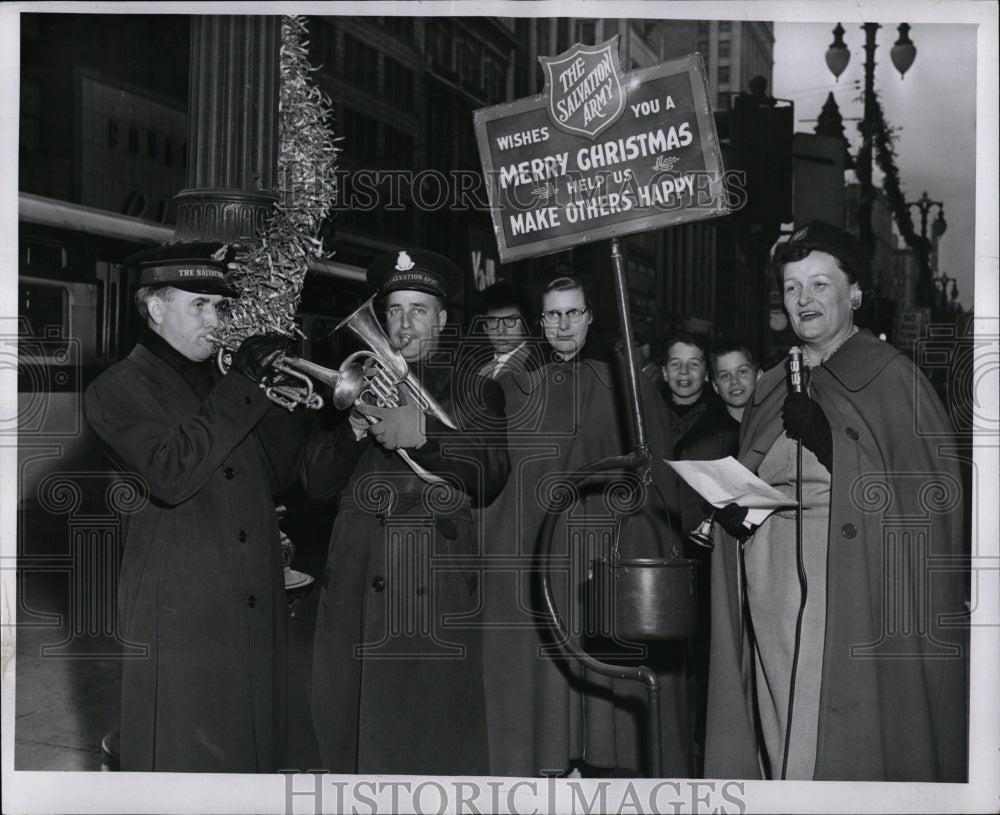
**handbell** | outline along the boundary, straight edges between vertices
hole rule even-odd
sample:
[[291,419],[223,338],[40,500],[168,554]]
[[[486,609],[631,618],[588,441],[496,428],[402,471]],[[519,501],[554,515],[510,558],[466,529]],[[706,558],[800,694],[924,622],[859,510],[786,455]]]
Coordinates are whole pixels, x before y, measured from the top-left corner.
[[688,538],[695,543],[710,550],[714,548],[714,510],[709,516],[702,521],[697,528],[689,533]]

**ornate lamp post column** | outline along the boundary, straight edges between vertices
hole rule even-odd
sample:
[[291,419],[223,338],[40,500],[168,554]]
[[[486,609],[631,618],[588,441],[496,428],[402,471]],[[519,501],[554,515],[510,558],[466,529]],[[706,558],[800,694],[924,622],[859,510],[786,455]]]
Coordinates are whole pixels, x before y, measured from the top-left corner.
[[921,221],[921,237],[919,257],[920,275],[918,290],[919,305],[928,306],[932,305],[935,299],[933,276],[930,261],[930,254],[931,242],[928,238],[928,217],[932,207],[938,207],[938,214],[931,227],[934,243],[945,233],[947,226],[943,213],[943,202],[930,200],[925,190],[919,200],[912,202],[906,202],[908,207],[917,207],[920,213]]
[[[857,214],[860,239],[874,257],[875,241],[872,225],[872,217],[874,197],[873,172],[873,140],[876,126],[874,76],[877,31],[881,26],[876,23],[865,23],[862,27],[865,33],[865,64],[864,113],[860,127],[863,141],[856,163],[856,171],[861,189]],[[902,77],[912,64],[916,55],[916,49],[908,36],[910,25],[903,23],[898,26],[899,38],[890,51],[893,64]],[[843,41],[844,28],[839,23],[833,31],[834,39],[826,54],[826,63],[837,79],[849,63],[850,51]]]
[[281,17],[277,15],[243,16],[193,16],[192,39],[187,180],[188,187],[175,197],[178,207],[175,241],[207,241],[229,243],[257,236],[273,209],[278,143],[279,54],[281,38]]

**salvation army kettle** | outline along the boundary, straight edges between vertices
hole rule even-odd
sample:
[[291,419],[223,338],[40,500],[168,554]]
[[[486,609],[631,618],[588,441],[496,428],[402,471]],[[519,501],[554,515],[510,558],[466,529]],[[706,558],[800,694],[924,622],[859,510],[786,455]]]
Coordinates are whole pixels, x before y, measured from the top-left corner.
[[592,631],[619,641],[652,642],[688,638],[695,634],[698,623],[698,577],[699,561],[680,557],[647,557],[623,558],[620,552],[622,523],[620,516],[617,521],[611,551],[604,557],[592,559],[590,563],[588,608]]

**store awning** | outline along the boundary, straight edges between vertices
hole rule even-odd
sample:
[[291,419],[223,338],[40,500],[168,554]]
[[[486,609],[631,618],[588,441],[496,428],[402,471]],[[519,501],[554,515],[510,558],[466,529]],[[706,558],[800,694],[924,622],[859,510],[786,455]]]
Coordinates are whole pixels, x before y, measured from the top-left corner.
[[[173,228],[163,224],[19,191],[19,220],[50,227],[82,232],[92,235],[155,245],[168,243],[173,237]],[[310,272],[353,282],[365,283],[365,270],[359,267],[328,260],[310,262]]]

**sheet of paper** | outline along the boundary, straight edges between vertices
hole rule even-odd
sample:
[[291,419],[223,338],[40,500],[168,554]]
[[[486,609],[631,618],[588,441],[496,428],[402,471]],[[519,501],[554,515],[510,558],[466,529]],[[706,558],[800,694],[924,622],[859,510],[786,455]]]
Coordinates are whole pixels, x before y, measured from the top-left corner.
[[776,509],[795,506],[795,501],[762,480],[730,456],[723,459],[704,461],[685,460],[679,461],[665,460],[684,480],[709,503],[718,508],[733,502],[749,509],[746,521],[747,526],[760,524]]

